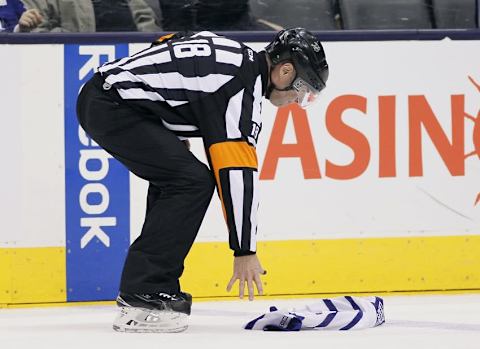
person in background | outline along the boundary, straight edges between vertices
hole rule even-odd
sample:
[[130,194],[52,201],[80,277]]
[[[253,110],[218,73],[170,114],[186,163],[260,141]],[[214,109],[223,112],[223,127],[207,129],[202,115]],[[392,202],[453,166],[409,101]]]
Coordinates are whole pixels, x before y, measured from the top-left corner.
[[38,9],[45,19],[38,28],[35,29],[36,32],[118,32],[133,31],[154,32],[160,30],[155,13],[147,3],[143,0],[35,0],[24,0],[25,5],[31,9]]
[[279,30],[279,27],[273,27],[259,21],[251,15],[250,9],[249,0],[158,0],[161,11],[161,27],[166,31],[190,30],[195,31],[207,30],[212,31],[227,31],[238,30],[242,31],[249,30]]
[[29,32],[38,26],[43,21],[39,11],[35,9],[26,10],[24,4],[19,0],[0,0],[0,32]]

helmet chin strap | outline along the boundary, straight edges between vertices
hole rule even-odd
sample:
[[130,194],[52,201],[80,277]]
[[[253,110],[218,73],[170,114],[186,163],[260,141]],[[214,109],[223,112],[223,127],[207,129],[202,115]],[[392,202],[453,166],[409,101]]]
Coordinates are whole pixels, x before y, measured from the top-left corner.
[[270,81],[267,87],[265,96],[267,99],[271,99],[270,98],[272,91],[276,88],[274,88],[272,83]]
[[[272,64],[274,63],[270,63],[269,72],[269,77],[268,84],[265,96],[268,99],[270,99],[271,94],[275,88],[275,87],[272,81],[272,74],[274,66],[276,66]],[[266,56],[268,57],[268,55]],[[268,58],[266,59],[268,60]]]

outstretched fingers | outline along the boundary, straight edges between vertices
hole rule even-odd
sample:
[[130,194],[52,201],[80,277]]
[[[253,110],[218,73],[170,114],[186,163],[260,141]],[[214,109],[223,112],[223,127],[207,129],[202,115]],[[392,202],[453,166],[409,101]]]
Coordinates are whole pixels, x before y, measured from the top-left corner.
[[249,295],[249,299],[251,302],[254,298],[254,283],[251,277],[247,281]]
[[226,289],[228,293],[229,292],[230,292],[235,282],[238,278],[238,277],[234,275],[230,280],[228,284]]
[[262,282],[259,275],[257,274],[255,274],[254,279],[255,284],[259,295],[263,295],[263,287]]

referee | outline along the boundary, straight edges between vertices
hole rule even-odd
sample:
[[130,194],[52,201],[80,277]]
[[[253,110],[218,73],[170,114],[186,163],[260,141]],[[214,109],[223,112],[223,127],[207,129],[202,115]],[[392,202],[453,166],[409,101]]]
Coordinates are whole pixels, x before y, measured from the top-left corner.
[[[258,165],[255,147],[262,126],[261,109],[263,95],[276,107],[296,102],[304,107],[313,102],[324,87],[328,76],[328,68],[322,46],[315,36],[301,28],[280,31],[266,50],[258,53],[242,43],[208,32],[171,34],[161,38],[149,48],[131,56],[104,64],[82,90],[78,98],[77,113],[81,126],[98,144],[135,174],[149,182],[146,217],[141,234],[131,245],[124,266],[117,303],[122,309],[114,324],[114,330],[137,332],[172,332],[186,330],[192,302],[192,296],[181,291],[179,280],[184,268],[184,261],[194,241],[216,186],[229,232],[229,244],[234,253],[233,275],[227,287],[228,292],[239,279],[239,297],[243,298],[246,283],[249,299],[253,300],[255,284],[259,294],[263,293],[260,275],[265,273],[256,255],[258,192]],[[188,149],[189,137],[202,137],[210,167],[198,160]]]

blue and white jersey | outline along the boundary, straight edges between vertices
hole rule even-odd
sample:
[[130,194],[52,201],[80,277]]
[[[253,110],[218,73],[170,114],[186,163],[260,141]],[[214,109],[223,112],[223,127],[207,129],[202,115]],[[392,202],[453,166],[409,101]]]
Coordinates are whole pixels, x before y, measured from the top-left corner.
[[361,329],[379,326],[385,322],[383,299],[378,297],[356,297],[347,296],[321,300],[301,308],[295,308],[291,310],[280,310],[275,307],[271,307],[269,312],[251,321],[245,325],[245,329],[262,330],[291,331],[297,331],[306,329],[325,330],[352,330]]

